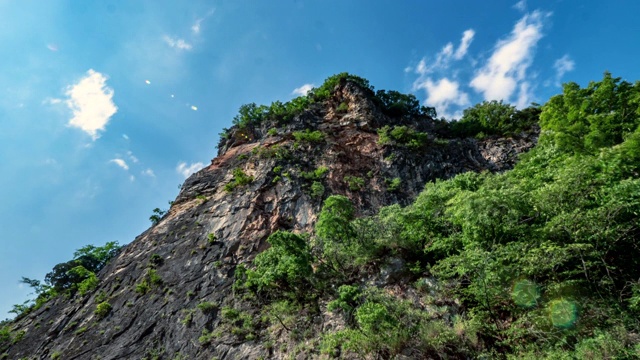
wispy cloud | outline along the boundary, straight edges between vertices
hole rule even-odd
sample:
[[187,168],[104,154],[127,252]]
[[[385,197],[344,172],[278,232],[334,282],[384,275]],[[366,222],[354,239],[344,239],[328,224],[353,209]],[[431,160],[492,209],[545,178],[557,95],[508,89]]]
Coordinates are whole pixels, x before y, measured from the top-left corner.
[[142,171],[141,173],[146,176],[153,177],[155,177],[155,174],[153,170],[149,168],[147,169]]
[[521,0],[512,6],[515,8],[515,9],[520,11],[525,12],[527,8],[527,5],[526,0]]
[[467,93],[461,89],[460,82],[453,77],[446,74],[449,68],[454,61],[458,61],[464,58],[475,35],[475,31],[471,28],[463,32],[460,42],[457,48],[454,47],[453,43],[449,42],[440,50],[432,61],[428,62],[427,58],[422,58],[416,66],[406,68],[404,72],[409,72],[414,71],[419,77],[413,82],[413,91],[424,90],[426,96],[425,103],[429,106],[435,107],[440,115],[446,117],[455,117],[459,115],[458,113],[449,113],[450,108],[453,104],[458,107],[469,105],[469,97]]
[[108,161],[111,163],[113,163],[125,170],[128,170],[129,168],[129,167],[125,160],[119,158],[115,158]]
[[310,90],[314,88],[314,85],[312,84],[306,84],[294,89],[292,92],[293,95],[303,96],[307,94]]
[[196,19],[196,20],[192,26],[191,29],[193,33],[194,34],[198,35],[199,34],[201,30],[201,26],[202,22],[215,13],[215,9],[210,9],[203,17]]
[[467,29],[469,30],[464,31],[460,44],[454,54],[454,59],[458,60],[462,59],[466,54],[469,47],[469,46],[473,40],[475,33],[476,32],[472,29]]
[[184,178],[187,178],[192,174],[196,172],[204,167],[204,163],[200,162],[193,163],[189,165],[185,162],[181,162],[176,166],[176,171],[184,176]]
[[419,83],[415,84],[415,88],[425,90],[427,97],[425,101],[427,105],[434,107],[444,116],[449,117],[453,116],[457,118],[459,114],[448,114],[449,107],[452,105],[461,106],[465,106],[469,104],[468,94],[461,90],[458,82],[444,77],[437,81],[433,81],[430,77]]
[[566,54],[554,62],[554,68],[556,71],[556,85],[560,87],[560,81],[563,76],[568,72],[573,71],[575,67],[575,62]]
[[62,99],[56,98],[46,98],[42,103],[46,105],[55,105],[60,104],[64,101]]
[[191,50],[193,46],[189,43],[184,40],[184,39],[172,37],[171,37],[167,35],[163,36],[163,41],[168,45],[173,48],[180,50]]
[[132,151],[127,151],[127,155],[132,162],[134,163],[138,163],[139,161],[139,159],[134,155],[133,155]]
[[456,49],[451,41],[445,45],[436,56],[434,60],[429,63],[426,57],[421,59],[417,66],[414,68],[409,67],[404,71],[409,71],[413,70],[420,75],[425,75],[439,71],[446,70],[454,60],[461,60],[466,55],[470,45],[475,35],[475,31],[473,29],[469,29],[465,31],[464,30],[460,43]]
[[68,97],[66,104],[73,113],[73,118],[69,121],[68,125],[72,127],[77,127],[91,136],[94,141],[99,137],[98,131],[104,131],[107,124],[118,109],[112,100],[114,91],[106,85],[107,76],[90,69],[85,76],[77,83],[68,87],[66,94]]
[[537,11],[532,13],[527,14],[516,23],[510,35],[505,39],[498,41],[491,56],[486,64],[476,72],[475,77],[471,80],[470,85],[476,91],[482,93],[485,100],[510,100],[515,91],[519,91],[518,104],[528,103],[527,91],[531,86],[527,79],[527,69],[532,63],[535,47],[543,35],[544,19],[550,14]]

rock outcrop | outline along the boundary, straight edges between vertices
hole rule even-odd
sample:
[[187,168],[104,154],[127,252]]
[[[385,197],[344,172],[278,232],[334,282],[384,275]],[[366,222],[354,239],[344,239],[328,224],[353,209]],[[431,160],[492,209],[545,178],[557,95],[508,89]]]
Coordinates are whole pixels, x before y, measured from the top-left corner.
[[[335,194],[347,195],[355,205],[359,216],[371,215],[385,205],[410,203],[429,181],[448,178],[467,171],[502,171],[512,167],[520,154],[534,146],[538,137],[535,130],[512,138],[439,138],[435,131],[435,121],[426,116],[393,118],[384,114],[361,87],[350,81],[337,86],[330,99],[312,104],[288,123],[280,125],[268,121],[243,128],[233,127],[219,145],[219,153],[210,165],[189,177],[168,212],[155,224],[123,249],[99,274],[100,284],[91,294],[69,298],[60,296],[11,324],[13,332],[24,332],[22,338],[6,350],[8,359],[232,359],[286,358],[288,347],[265,344],[259,332],[241,339],[226,332],[203,345],[198,338],[220,326],[220,307],[235,303],[232,285],[237,265],[249,262],[269,245],[264,240],[279,228],[299,233],[312,231],[324,197]],[[396,142],[380,145],[378,131],[384,126],[402,126],[427,135],[418,147]],[[95,313],[96,305],[107,301],[112,306],[106,315]],[[219,306],[209,310],[197,309],[203,301]],[[393,279],[393,266],[380,276]],[[307,130],[321,136],[300,136]]]

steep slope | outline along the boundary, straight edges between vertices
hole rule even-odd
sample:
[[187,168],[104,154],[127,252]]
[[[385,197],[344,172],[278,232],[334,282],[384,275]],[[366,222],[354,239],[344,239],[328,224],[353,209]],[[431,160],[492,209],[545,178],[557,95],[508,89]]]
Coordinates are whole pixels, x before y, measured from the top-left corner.
[[171,208],[156,224],[139,236],[99,273],[100,283],[95,291],[84,296],[59,297],[10,324],[13,334],[21,334],[19,340],[8,346],[5,359],[48,359],[198,359],[283,358],[288,350],[286,346],[276,347],[263,341],[267,329],[255,329],[240,337],[224,333],[203,343],[198,338],[216,329],[225,329],[220,309],[236,302],[232,286],[236,267],[251,260],[269,245],[265,241],[270,234],[281,229],[301,233],[312,231],[323,199],[334,194],[346,195],[355,204],[358,215],[369,215],[390,204],[407,204],[415,198],[427,182],[447,178],[466,171],[501,171],[512,167],[519,154],[533,147],[538,137],[535,130],[512,137],[483,139],[444,137],[435,121],[426,115],[392,114],[382,108],[369,88],[343,77],[332,89],[329,96],[310,103],[287,121],[268,119],[259,122],[235,125],[219,143],[219,154],[208,166],[187,179]]

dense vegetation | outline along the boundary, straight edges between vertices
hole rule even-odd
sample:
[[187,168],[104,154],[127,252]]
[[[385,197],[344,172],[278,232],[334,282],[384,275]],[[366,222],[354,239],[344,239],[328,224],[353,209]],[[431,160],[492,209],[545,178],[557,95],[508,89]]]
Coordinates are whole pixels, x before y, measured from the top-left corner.
[[[237,270],[236,291],[245,292],[262,308],[268,319],[289,331],[303,331],[308,325],[300,314],[317,312],[322,299],[329,299],[328,308],[345,319],[346,329],[324,332],[318,351],[335,356],[346,353],[387,358],[410,350],[414,356],[561,359],[639,358],[640,354],[640,246],[640,83],[632,84],[608,75],[583,89],[572,83],[565,85],[564,92],[540,108],[542,133],[539,145],[524,157],[514,170],[501,174],[464,173],[450,180],[430,183],[410,207],[385,207],[377,216],[355,219],[353,206],[346,197],[332,196],[326,200],[314,233],[307,236],[278,231],[268,239],[272,247],[257,256],[252,267]],[[401,263],[400,277],[413,284],[399,296],[362,279],[377,268],[390,269]],[[478,126],[516,131],[519,124],[484,121],[482,112],[493,112],[501,103],[484,103],[466,112],[462,124],[476,117]]]

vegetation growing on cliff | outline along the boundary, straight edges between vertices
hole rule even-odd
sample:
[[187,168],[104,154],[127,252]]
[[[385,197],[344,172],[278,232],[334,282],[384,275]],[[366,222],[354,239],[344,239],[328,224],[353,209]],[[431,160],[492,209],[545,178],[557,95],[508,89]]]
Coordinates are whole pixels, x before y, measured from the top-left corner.
[[[329,309],[343,316],[348,328],[324,333],[319,351],[336,357],[348,353],[386,358],[405,352],[414,356],[538,358],[632,358],[640,356],[638,312],[640,308],[640,179],[640,82],[633,85],[605,74],[604,79],[581,90],[576,84],[565,84],[564,93],[555,97],[541,108],[542,134],[539,146],[524,157],[514,170],[501,174],[466,173],[449,180],[429,184],[410,207],[390,206],[371,218],[355,219],[352,206],[346,197],[332,196],[326,200],[315,230],[308,242],[298,235],[279,232],[270,237],[271,248],[257,256],[254,266],[239,275],[238,285],[257,295],[261,303],[293,302],[302,308],[317,308],[319,298],[331,298]],[[413,284],[401,298],[382,288],[360,280],[372,269],[389,267],[395,261],[404,265],[398,276]],[[484,131],[517,131],[519,124],[488,120],[482,114],[502,107],[510,120],[515,112],[499,103],[482,103],[468,112],[462,123],[473,124]]]
[[[356,208],[346,196],[330,196],[325,200],[312,235],[278,231],[268,237],[269,248],[257,255],[253,262],[237,261],[236,253],[210,261],[207,274],[221,279],[236,273],[232,294],[214,303],[206,297],[179,313],[185,328],[196,328],[202,349],[224,336],[234,337],[233,344],[253,341],[273,353],[274,342],[288,341],[303,344],[309,354],[328,357],[392,358],[401,354],[414,358],[634,358],[640,356],[640,247],[640,177],[640,83],[630,84],[608,75],[582,89],[575,84],[566,84],[563,94],[553,98],[545,105],[521,110],[500,102],[485,102],[467,110],[460,121],[441,123],[435,130],[450,137],[515,136],[541,119],[540,145],[524,156],[513,170],[500,174],[470,172],[428,184],[410,206],[389,205],[373,216],[356,218]],[[374,90],[365,79],[340,73],[306,96],[269,106],[245,105],[233,124],[243,130],[266,121],[287,121],[314,102],[330,101],[337,84],[353,82],[379,103],[386,116],[435,117],[435,112],[421,107],[412,95]],[[120,250],[116,243],[79,249],[70,262],[57,265],[42,284],[37,280],[23,279],[37,291],[36,308],[55,296],[90,293],[97,286],[97,272]],[[404,125],[382,127],[378,133],[379,144],[411,149],[412,155],[438,143],[429,141],[429,134]],[[314,199],[322,198],[329,183],[327,166],[286,168],[277,161],[271,169],[275,179],[293,174]],[[159,294],[148,292],[165,281],[155,271],[166,259],[154,253],[133,290],[143,299],[156,299]],[[300,147],[332,141],[328,134],[311,129],[290,134]],[[117,301],[98,297],[93,315],[105,323],[118,314]],[[372,176],[345,175],[340,178],[345,193],[364,193]],[[254,151],[259,159],[289,159],[293,150],[278,145]],[[255,181],[237,166],[224,190],[231,193]],[[25,335],[0,322],[0,353]],[[395,177],[384,182],[387,191],[399,192],[408,180]],[[207,231],[205,253],[227,240]],[[29,303],[16,307],[17,314],[28,313],[35,305]],[[189,290],[185,298],[195,300],[196,292]]]

